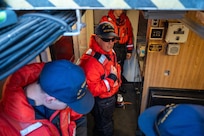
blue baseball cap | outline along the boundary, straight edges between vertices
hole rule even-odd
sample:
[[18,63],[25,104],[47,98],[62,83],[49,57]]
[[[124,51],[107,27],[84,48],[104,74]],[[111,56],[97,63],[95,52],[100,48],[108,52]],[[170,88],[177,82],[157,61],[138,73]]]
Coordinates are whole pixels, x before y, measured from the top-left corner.
[[159,136],[157,135],[164,136],[194,136],[192,135],[200,136],[204,136],[204,106],[192,104],[176,104],[178,105],[168,106],[170,107],[163,106],[157,105],[159,106],[153,106],[147,109],[142,113],[141,114],[138,119],[138,124],[140,129],[145,135],[146,136]]
[[69,61],[65,60],[57,60],[55,61],[49,62],[45,64],[43,68],[39,78],[39,83],[41,87],[48,95],[52,96],[61,101],[67,104],[72,109],[76,112],[83,114],[88,114],[86,113],[90,112],[93,107],[94,103],[94,98],[86,86],[86,81],[84,72],[81,67],[78,66]]

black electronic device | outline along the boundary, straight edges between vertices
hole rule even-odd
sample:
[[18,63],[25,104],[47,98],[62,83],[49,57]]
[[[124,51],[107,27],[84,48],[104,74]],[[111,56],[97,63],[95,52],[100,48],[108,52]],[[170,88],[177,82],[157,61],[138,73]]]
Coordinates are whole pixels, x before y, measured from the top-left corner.
[[200,90],[186,89],[168,88],[162,88],[150,87],[149,90],[149,94],[148,98],[147,107],[150,107],[156,105],[165,105],[174,103],[175,104],[184,103],[191,104],[195,104],[204,105],[204,90]]

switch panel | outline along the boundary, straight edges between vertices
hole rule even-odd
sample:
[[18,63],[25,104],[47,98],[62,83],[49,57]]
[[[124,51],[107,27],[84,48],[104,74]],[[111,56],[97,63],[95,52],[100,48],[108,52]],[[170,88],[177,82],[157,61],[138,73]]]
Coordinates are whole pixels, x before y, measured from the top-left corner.
[[152,19],[152,25],[150,26],[157,27],[159,26],[159,19]]
[[166,42],[169,43],[183,43],[187,41],[189,30],[186,26],[181,23],[169,23],[167,33],[165,39]]

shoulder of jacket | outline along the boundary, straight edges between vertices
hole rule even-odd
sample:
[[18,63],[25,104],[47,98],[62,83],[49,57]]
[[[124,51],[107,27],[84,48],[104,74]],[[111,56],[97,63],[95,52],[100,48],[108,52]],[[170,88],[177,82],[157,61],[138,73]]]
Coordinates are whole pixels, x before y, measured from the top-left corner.
[[91,49],[88,49],[86,53],[88,55],[93,56],[91,57],[96,59],[94,60],[96,60],[101,64],[104,66],[105,65],[106,65],[109,60],[104,54],[100,54],[99,52],[96,52]]
[[101,17],[100,22],[108,21],[108,17],[109,16],[105,15]]
[[111,17],[107,15],[107,17],[108,21],[112,21],[113,19]]

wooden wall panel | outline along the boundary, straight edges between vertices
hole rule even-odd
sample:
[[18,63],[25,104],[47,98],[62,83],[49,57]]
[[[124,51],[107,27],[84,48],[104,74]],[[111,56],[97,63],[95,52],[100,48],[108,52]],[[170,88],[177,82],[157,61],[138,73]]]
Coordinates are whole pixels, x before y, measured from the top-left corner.
[[[204,89],[204,39],[203,39],[196,34],[190,30],[189,32],[188,39],[186,43],[180,44],[180,50],[179,55],[172,56],[168,55],[166,55],[166,44],[167,43],[163,42],[163,50],[160,52],[148,52],[147,55],[145,67],[144,83],[143,90],[142,100],[141,111],[145,109],[148,96],[148,88],[151,87],[157,87],[174,88],[195,89]],[[164,75],[165,70],[169,70],[170,72],[169,76]],[[149,45],[151,42],[155,43],[157,41],[149,41]],[[194,13],[189,15],[194,16]]]

